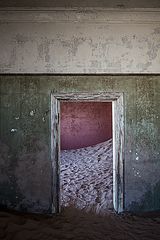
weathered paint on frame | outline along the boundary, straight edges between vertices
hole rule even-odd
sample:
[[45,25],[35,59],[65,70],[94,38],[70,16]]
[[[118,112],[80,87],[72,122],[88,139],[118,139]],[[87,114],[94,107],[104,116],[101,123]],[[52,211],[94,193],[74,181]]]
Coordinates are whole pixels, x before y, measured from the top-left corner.
[[52,143],[51,148],[51,158],[53,169],[53,184],[54,182],[53,189],[53,212],[56,213],[60,211],[60,170],[59,172],[60,166],[60,123],[59,119],[60,113],[60,101],[76,101],[91,102],[112,101],[113,109],[114,109],[113,114],[114,121],[113,122],[113,182],[113,202],[114,208],[118,213],[124,211],[124,112],[123,97],[123,93],[113,92],[109,93],[105,92],[93,93],[85,93],[79,92],[81,93],[61,93],[57,94],[51,93],[51,106],[52,104],[51,113],[51,127],[51,140]]

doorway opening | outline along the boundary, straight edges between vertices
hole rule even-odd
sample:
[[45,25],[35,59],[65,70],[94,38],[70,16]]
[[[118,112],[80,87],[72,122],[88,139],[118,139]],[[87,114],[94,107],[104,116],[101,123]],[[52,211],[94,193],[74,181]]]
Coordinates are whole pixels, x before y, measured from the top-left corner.
[[61,206],[64,207],[73,206],[87,211],[91,210],[97,213],[103,213],[110,209],[113,209],[113,171],[112,136],[112,102],[70,102],[61,101],[60,104],[60,178],[60,188]]
[[51,157],[53,170],[52,203],[53,214],[59,212],[62,207],[71,206],[82,209],[88,210],[92,210],[97,213],[104,213],[108,210],[113,208],[118,212],[122,212],[124,205],[124,196],[123,192],[124,186],[124,176],[123,172],[124,160],[123,147],[124,149],[124,128],[123,105],[123,93],[103,93],[90,95],[85,93],[77,94],[51,94]]

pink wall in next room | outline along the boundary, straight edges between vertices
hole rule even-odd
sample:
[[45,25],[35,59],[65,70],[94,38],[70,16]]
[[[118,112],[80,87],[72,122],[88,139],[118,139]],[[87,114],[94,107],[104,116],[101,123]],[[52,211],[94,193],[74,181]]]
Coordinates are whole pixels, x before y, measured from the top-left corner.
[[89,146],[94,145],[112,138],[112,102],[61,102],[60,106],[61,108],[60,128],[61,130],[61,149],[75,149]]

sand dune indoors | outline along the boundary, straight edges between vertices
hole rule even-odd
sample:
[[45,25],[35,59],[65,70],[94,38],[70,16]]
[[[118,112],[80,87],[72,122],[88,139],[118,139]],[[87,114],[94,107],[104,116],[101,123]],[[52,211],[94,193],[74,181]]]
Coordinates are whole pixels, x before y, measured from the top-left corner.
[[74,206],[80,209],[84,209],[87,211],[92,210],[97,213],[105,213],[108,209],[112,209],[112,198],[113,180],[112,173],[113,175],[112,144],[112,139],[94,146],[87,147],[74,150],[65,150],[61,151],[61,202],[62,206]]

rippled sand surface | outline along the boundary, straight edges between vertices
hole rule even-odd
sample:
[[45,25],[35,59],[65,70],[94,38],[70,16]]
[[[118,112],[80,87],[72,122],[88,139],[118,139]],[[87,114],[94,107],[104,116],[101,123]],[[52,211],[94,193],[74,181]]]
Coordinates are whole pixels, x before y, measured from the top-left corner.
[[113,168],[112,139],[104,142],[97,145],[79,149],[73,150],[67,150],[61,151],[61,188],[61,202],[62,206],[74,206],[80,209],[84,209],[87,211],[91,210],[97,213],[104,213],[113,208],[113,196],[112,192],[113,188]]

